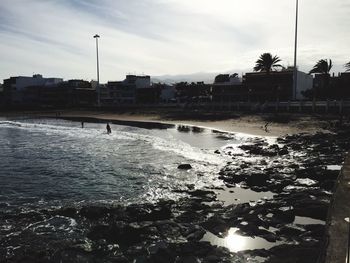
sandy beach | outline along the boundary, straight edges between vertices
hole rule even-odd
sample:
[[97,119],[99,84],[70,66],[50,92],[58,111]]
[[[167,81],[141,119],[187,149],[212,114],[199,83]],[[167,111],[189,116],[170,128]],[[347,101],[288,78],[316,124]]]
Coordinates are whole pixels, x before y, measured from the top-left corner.
[[62,111],[48,111],[4,112],[0,113],[1,117],[43,117],[78,118],[92,118],[109,121],[155,122],[159,123],[178,124],[202,127],[228,132],[237,133],[242,133],[251,135],[280,137],[288,134],[309,133],[313,134],[317,132],[326,132],[330,129],[335,126],[338,121],[335,117],[330,117],[292,114],[282,114],[278,115],[268,114],[244,114],[240,115],[226,112],[218,112],[214,113],[200,112],[168,111],[134,111],[122,112],[100,111],[76,110],[64,110]]

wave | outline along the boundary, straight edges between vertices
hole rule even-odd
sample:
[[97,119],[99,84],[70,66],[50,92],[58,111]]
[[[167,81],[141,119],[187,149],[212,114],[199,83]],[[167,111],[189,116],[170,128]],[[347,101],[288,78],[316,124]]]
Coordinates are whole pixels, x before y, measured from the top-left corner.
[[112,126],[112,134],[107,134],[104,130],[104,125],[99,128],[95,127],[91,128],[86,128],[67,126],[67,124],[73,122],[51,123],[46,123],[41,120],[41,122],[5,121],[0,121],[0,128],[11,128],[27,130],[31,132],[40,132],[48,135],[53,134],[57,134],[69,137],[74,137],[80,139],[93,139],[102,138],[103,140],[118,141],[122,140],[127,141],[141,141],[150,144],[154,149],[167,152],[171,152],[192,161],[203,162],[215,165],[221,165],[225,163],[222,157],[210,152],[207,150],[200,149],[171,136],[164,138],[150,134],[153,131],[133,127],[131,131],[125,130],[125,126],[115,125]]

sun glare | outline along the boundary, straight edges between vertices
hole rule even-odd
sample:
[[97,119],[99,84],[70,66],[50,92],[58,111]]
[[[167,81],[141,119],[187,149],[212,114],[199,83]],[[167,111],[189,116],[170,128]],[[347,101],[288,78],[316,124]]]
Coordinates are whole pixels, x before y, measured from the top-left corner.
[[225,243],[225,245],[229,250],[233,252],[237,252],[243,250],[244,250],[245,247],[247,242],[245,237],[241,236],[235,233],[240,229],[236,228],[231,228],[228,233],[228,236],[224,239]]

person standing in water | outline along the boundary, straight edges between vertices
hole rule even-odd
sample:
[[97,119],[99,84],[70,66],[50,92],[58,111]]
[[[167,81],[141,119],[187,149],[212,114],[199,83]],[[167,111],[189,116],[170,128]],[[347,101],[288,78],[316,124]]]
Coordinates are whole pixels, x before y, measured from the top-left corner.
[[82,120],[81,124],[81,128],[84,128],[84,122]]
[[107,134],[110,134],[111,133],[111,129],[109,124],[108,122],[106,126]]

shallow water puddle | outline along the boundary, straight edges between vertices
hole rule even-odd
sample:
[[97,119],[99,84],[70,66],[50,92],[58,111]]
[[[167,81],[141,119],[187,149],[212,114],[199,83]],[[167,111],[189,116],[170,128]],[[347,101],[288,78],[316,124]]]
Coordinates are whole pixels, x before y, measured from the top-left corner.
[[249,237],[240,235],[236,233],[239,229],[237,228],[231,228],[228,232],[227,236],[223,238],[218,237],[210,232],[206,232],[201,241],[205,241],[209,242],[213,245],[224,247],[228,248],[231,252],[237,252],[246,250],[263,249],[269,249],[273,247],[281,244],[283,242],[269,242],[263,238],[257,237]]
[[303,225],[307,225],[318,224],[325,225],[325,221],[320,220],[311,218],[309,217],[305,217],[295,216],[295,219],[293,223],[296,224]]
[[234,204],[244,203],[251,202],[256,202],[260,200],[268,199],[272,199],[275,193],[271,192],[258,192],[248,189],[242,188],[238,186],[237,187],[231,188],[226,188],[222,190],[216,190],[217,196],[217,200],[223,202],[225,207]]
[[341,170],[341,165],[328,165],[326,166],[327,170]]

